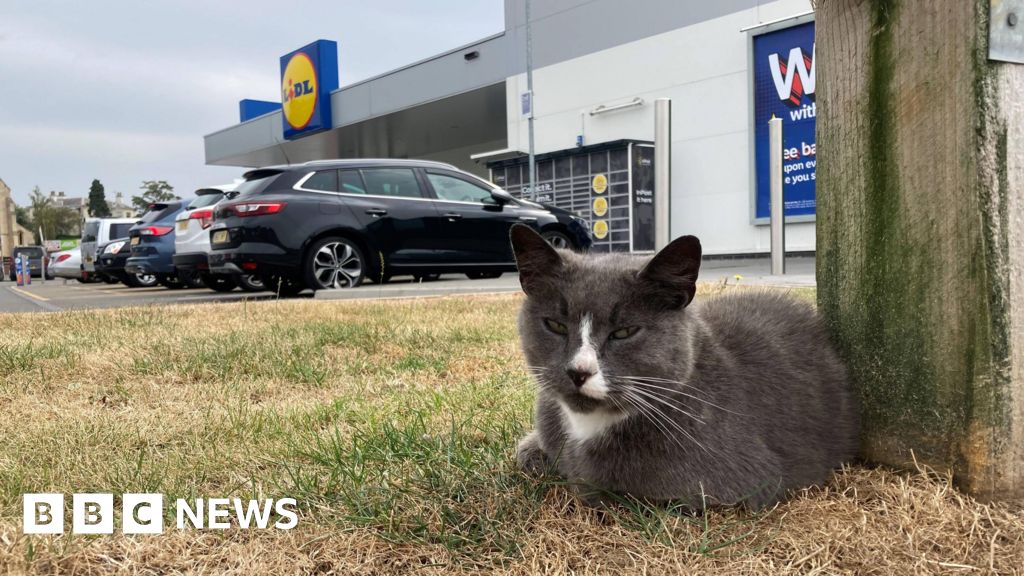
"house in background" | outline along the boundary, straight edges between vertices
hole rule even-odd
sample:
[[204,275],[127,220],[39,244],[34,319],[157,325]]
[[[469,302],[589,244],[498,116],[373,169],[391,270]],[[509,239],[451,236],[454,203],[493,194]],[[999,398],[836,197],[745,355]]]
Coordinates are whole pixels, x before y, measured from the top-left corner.
[[11,189],[0,178],[0,254],[4,257],[11,257],[15,246],[34,243],[34,237],[31,231],[17,223],[16,216],[15,204],[11,196]]
[[126,204],[122,192],[116,192],[114,201],[108,201],[108,205],[112,218],[131,218],[137,215],[136,209],[130,204]]

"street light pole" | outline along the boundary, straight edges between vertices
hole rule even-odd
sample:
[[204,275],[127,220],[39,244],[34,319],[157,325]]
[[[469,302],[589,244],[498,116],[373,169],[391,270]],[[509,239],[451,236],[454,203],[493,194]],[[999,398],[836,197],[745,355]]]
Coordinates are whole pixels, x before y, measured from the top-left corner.
[[529,196],[532,200],[536,200],[536,169],[535,150],[534,127],[534,107],[533,76],[532,47],[531,6],[531,0],[525,0],[525,7],[526,51],[527,86],[530,102],[530,113],[528,118],[529,158]]

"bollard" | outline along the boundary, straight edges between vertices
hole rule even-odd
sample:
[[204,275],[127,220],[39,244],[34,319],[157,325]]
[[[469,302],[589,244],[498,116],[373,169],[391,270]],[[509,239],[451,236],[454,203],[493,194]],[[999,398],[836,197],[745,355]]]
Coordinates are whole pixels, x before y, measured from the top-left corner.
[[770,153],[769,165],[770,175],[770,228],[771,250],[771,275],[785,275],[785,234],[783,180],[783,154],[782,119],[773,116],[769,121],[769,131]]
[[655,102],[655,159],[654,163],[655,175],[654,197],[655,225],[655,250],[661,250],[671,241],[670,221],[671,165],[671,98],[657,98]]

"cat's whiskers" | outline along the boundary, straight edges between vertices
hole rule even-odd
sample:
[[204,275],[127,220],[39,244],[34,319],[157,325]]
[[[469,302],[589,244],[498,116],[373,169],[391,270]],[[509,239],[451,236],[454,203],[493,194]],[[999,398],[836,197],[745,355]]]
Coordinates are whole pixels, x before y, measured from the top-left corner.
[[659,413],[652,408],[648,403],[640,404],[640,399],[627,390],[622,390],[622,398],[628,403],[644,418],[650,422],[668,439],[674,443],[681,449],[685,450],[686,448],[676,435],[672,434],[671,431],[654,415]]
[[653,391],[644,389],[640,387],[634,387],[632,391],[653,400],[686,416],[702,424],[705,424],[704,420],[697,415],[683,409],[678,405],[675,400]]
[[648,376],[617,376],[620,378],[632,379],[658,383],[671,384],[687,388],[699,393],[706,394],[706,391],[700,388],[681,381],[664,378]]
[[[633,385],[642,386],[648,389],[655,389],[678,394],[731,414],[739,416],[744,416],[744,415],[728,409],[704,399],[679,390],[656,385],[646,381],[652,379],[638,377],[622,376],[616,377],[625,380]],[[684,386],[687,385],[676,381],[665,380],[665,382]]]
[[525,368],[527,372],[531,375],[539,386],[546,388],[552,388],[556,384],[547,376],[548,368],[544,367],[527,365]]
[[[711,456],[712,452],[689,433],[677,422],[670,418],[647,400],[635,394],[638,391],[634,390],[623,390],[624,394],[631,397],[634,401],[644,405],[652,416],[651,421],[655,423],[655,416],[662,422],[670,426]],[[665,426],[661,427],[667,437],[675,441],[682,448],[682,444],[678,441],[678,437],[670,433]]]

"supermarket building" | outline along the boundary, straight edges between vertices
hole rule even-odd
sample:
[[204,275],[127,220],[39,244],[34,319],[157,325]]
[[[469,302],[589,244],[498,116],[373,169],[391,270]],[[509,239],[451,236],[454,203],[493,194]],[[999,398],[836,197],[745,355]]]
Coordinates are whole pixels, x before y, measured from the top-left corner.
[[[655,98],[672,99],[670,235],[694,234],[701,238],[706,255],[768,253],[767,119],[774,115],[784,119],[787,251],[810,251],[815,249],[814,215],[815,137],[813,14],[808,0],[715,0],[532,0],[530,21],[534,86],[532,104],[527,92],[525,0],[505,0],[505,32],[348,86],[337,87],[337,47],[324,40],[282,57],[282,98],[288,111],[289,99],[316,89],[322,94],[302,127],[275,102],[241,101],[240,123],[205,136],[206,164],[251,167],[333,158],[416,158],[447,162],[491,180],[517,195],[529,195],[527,162],[529,113],[534,118],[537,165],[536,200],[575,210],[607,233],[594,241],[596,250],[649,251],[653,224],[651,201]],[[290,86],[297,59],[316,67],[314,79]]]

